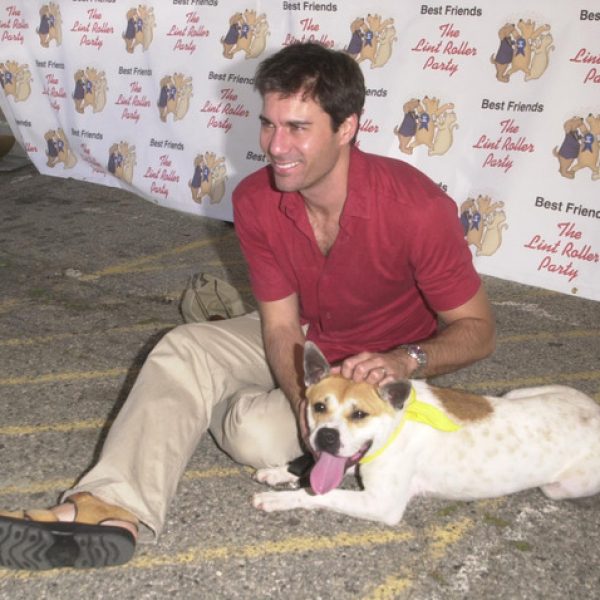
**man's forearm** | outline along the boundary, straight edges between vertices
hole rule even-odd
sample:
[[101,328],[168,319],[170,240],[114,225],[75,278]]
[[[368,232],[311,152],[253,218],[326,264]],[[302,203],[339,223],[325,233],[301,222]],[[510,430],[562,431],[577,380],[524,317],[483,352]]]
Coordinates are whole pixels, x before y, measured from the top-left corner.
[[364,352],[343,361],[340,371],[346,377],[358,381],[365,380],[371,383],[380,385],[394,379],[421,377],[429,377],[451,372],[473,363],[491,354],[495,347],[495,320],[484,289],[480,288],[473,298],[455,309],[438,312],[439,317],[447,325],[430,339],[413,341],[423,349],[427,357],[427,365],[417,371],[418,363],[405,349],[398,348],[382,353]]
[[302,379],[303,369],[302,365],[303,347],[305,338],[301,329],[296,327],[276,328],[265,327],[263,331],[263,335],[267,360],[278,384],[290,402],[294,412],[298,415],[300,403],[304,396],[304,385]]
[[468,318],[452,323],[440,331],[433,338],[417,343],[427,354],[427,366],[419,370],[417,361],[401,348],[392,351],[406,366],[409,371],[409,377],[415,374],[421,377],[430,377],[452,372],[476,362],[488,356],[493,352],[495,345],[495,330],[493,322],[485,320]]

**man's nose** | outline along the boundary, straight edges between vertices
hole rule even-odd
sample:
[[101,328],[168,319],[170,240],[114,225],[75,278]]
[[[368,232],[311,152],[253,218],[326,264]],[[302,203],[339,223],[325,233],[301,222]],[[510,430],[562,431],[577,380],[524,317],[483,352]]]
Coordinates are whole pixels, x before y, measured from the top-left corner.
[[271,131],[268,141],[268,145],[266,149],[271,155],[285,155],[289,147],[289,138],[288,134],[284,128],[274,127]]

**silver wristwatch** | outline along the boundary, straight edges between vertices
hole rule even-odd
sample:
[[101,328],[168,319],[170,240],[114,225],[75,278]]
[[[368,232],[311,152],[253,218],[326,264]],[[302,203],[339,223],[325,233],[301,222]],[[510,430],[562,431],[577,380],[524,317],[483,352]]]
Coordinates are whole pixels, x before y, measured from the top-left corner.
[[404,350],[407,354],[416,360],[417,364],[417,368],[411,375],[412,378],[417,378],[422,377],[422,374],[428,363],[427,353],[417,344],[405,344],[398,347]]

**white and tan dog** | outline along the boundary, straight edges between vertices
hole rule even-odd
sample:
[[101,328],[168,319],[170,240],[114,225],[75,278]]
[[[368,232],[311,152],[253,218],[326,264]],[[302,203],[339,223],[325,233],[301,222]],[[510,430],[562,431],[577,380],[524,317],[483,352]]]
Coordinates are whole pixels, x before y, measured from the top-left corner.
[[[394,525],[400,521],[410,499],[421,494],[457,500],[469,500],[501,496],[537,486],[551,499],[575,498],[600,493],[600,405],[581,392],[565,386],[549,386],[516,390],[498,398],[433,387],[421,380],[400,380],[378,388],[364,382],[356,383],[330,373],[330,366],[314,344],[306,342],[304,358],[311,445],[318,459],[310,474],[312,490],[268,491],[254,495],[254,507],[268,512],[293,509],[327,509],[352,516]],[[298,478],[281,467],[257,470],[255,479],[270,485],[295,482]],[[358,463],[363,490],[336,490],[347,468]]]

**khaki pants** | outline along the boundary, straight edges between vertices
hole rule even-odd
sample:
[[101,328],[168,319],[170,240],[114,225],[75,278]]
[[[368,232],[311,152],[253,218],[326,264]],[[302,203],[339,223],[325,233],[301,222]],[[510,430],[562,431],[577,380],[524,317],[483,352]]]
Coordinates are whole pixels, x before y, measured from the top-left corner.
[[[156,538],[164,527],[167,509],[188,462],[201,437],[209,428],[220,447],[238,462],[255,467],[283,465],[301,454],[295,417],[284,394],[278,389],[266,362],[258,314],[252,313],[235,319],[184,325],[166,334],[149,355],[128,398],[109,431],[98,462],[65,497],[80,491],[88,491],[103,500],[120,506],[134,513]],[[142,529],[140,539],[149,539],[149,531]]]

